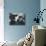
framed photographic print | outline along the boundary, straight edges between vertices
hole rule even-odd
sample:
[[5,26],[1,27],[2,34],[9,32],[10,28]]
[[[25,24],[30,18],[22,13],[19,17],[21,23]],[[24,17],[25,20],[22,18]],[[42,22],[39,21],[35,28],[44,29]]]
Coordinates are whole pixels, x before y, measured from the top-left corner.
[[16,14],[12,13],[9,13],[9,17],[10,21],[9,24],[12,25],[25,25],[25,14],[21,13],[14,13]]

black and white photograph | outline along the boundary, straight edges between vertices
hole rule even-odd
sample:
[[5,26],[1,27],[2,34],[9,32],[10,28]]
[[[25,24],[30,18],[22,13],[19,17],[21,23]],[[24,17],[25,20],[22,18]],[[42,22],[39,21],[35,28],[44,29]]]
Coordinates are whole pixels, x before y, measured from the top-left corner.
[[9,24],[12,25],[25,25],[25,15],[22,13],[17,14],[9,13],[9,17],[10,21]]

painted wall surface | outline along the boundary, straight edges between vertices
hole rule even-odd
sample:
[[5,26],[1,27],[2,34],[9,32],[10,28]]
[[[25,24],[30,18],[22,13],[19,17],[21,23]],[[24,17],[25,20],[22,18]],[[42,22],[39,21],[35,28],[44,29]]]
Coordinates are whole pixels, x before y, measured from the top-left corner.
[[[43,23],[41,20],[40,25],[45,26],[46,26],[46,10],[43,12],[42,18],[43,16]],[[46,0],[41,0],[40,3],[40,7],[41,11],[44,9],[46,9],[46,4]]]
[[[36,12],[38,12],[40,8],[40,0],[4,0],[4,30],[5,40],[10,41],[17,41],[21,38],[22,38],[30,31],[32,31],[32,26],[34,17],[38,16],[36,14]],[[12,26],[9,25],[9,13],[12,12],[16,12],[14,13],[19,12],[25,13],[26,17],[26,24],[22,26],[18,25]]]

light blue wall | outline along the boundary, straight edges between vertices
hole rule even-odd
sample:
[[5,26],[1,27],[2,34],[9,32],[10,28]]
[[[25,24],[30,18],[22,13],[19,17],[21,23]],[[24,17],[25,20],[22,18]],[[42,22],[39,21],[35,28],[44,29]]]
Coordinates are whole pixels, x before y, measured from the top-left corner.
[[[32,25],[34,17],[36,17],[36,14],[35,14],[38,10],[39,12],[40,6],[40,0],[4,0],[4,30],[5,34],[4,32],[5,38],[5,40],[10,41],[17,41],[21,38],[25,36],[28,32],[32,30]],[[13,26],[10,26],[9,23],[9,13],[11,12],[21,12],[26,14],[26,25],[24,26],[25,25],[21,26],[17,25]]]
[[[46,11],[44,11],[42,16],[43,18],[43,23],[41,20],[40,25],[41,25],[46,27]],[[46,9],[46,0],[41,0],[40,3],[40,10],[43,11],[41,10]]]

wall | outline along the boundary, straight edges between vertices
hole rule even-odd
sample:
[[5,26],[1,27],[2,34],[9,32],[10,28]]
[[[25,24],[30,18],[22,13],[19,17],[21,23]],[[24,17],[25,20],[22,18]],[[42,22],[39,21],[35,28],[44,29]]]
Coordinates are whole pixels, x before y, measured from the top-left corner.
[[[46,10],[43,12],[42,18],[43,16],[43,23],[41,20],[40,25],[46,26]],[[46,4],[46,0],[41,0],[40,3],[40,7],[41,11],[44,9],[46,9]]]
[[[5,40],[10,41],[17,41],[21,38],[25,36],[28,32],[32,30],[32,25],[34,17],[38,16],[36,14],[34,14],[40,10],[40,0],[4,0],[4,30]],[[26,25],[20,26],[19,25],[11,26],[9,24],[9,13],[12,12],[16,12],[14,13],[19,12],[25,13],[26,17]]]

